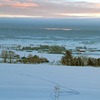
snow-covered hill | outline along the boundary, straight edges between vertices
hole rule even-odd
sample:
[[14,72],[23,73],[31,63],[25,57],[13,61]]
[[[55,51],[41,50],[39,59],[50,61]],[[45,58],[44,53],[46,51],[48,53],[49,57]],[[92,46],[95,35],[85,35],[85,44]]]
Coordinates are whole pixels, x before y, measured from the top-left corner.
[[72,67],[62,66],[43,64],[34,65],[29,64],[31,65],[25,64],[27,65],[21,64],[0,64],[0,100],[100,100],[100,68],[88,67]]

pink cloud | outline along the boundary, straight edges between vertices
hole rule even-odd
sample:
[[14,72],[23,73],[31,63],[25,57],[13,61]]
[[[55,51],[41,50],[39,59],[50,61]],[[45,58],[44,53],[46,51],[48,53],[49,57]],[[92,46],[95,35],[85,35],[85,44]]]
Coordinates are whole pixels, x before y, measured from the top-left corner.
[[4,4],[0,3],[0,7],[4,6],[2,5]]
[[[63,17],[76,16],[74,17],[79,16],[100,16],[100,3],[92,2],[70,2],[70,0],[0,0],[0,8],[3,8],[1,9],[0,10],[0,12],[4,12],[2,13],[7,14],[11,15],[10,14],[14,15],[15,14],[20,15],[22,14],[26,16],[38,16],[51,17],[49,18],[54,17]],[[32,9],[33,8],[35,9]]]
[[94,3],[93,7],[94,6],[96,8],[100,8],[100,3]]
[[0,2],[0,6],[5,6],[6,8],[6,6],[19,8],[23,8],[34,7],[38,7],[40,5],[38,5],[30,0],[29,0],[22,2],[21,2],[17,0],[12,0],[14,1],[10,0],[0,0],[1,4]]
[[23,8],[30,7],[36,7],[40,6],[34,3],[22,3],[18,2],[18,3],[13,4],[10,6],[15,7]]

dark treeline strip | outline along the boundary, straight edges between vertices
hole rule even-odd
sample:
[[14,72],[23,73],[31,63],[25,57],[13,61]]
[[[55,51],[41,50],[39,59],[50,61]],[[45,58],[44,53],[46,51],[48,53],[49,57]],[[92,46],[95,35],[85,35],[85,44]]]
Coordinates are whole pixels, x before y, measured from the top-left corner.
[[67,50],[63,57],[62,56],[61,62],[63,65],[72,66],[100,66],[100,58],[94,58],[80,57],[73,57],[71,52]]
[[56,46],[43,45],[38,46],[40,47],[35,47],[27,46],[22,48],[21,50],[35,50],[39,52],[45,52],[55,54],[63,54],[66,50],[66,48],[65,47],[54,45]]

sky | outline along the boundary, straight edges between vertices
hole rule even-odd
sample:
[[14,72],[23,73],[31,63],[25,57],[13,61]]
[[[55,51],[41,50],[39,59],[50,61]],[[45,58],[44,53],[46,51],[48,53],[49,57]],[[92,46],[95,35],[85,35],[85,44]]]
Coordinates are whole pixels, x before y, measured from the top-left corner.
[[0,0],[0,17],[24,17],[41,18],[59,18],[76,17],[87,17],[91,18],[92,17],[96,17],[100,18],[100,0]]

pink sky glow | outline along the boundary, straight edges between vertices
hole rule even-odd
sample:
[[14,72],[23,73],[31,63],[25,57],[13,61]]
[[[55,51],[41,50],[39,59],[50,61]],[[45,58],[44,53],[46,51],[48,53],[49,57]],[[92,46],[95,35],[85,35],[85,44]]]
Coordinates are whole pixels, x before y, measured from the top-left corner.
[[100,4],[99,0],[97,0],[94,2],[93,2],[89,0],[0,0],[0,17],[35,17],[52,18],[58,18],[75,17],[100,17]]

